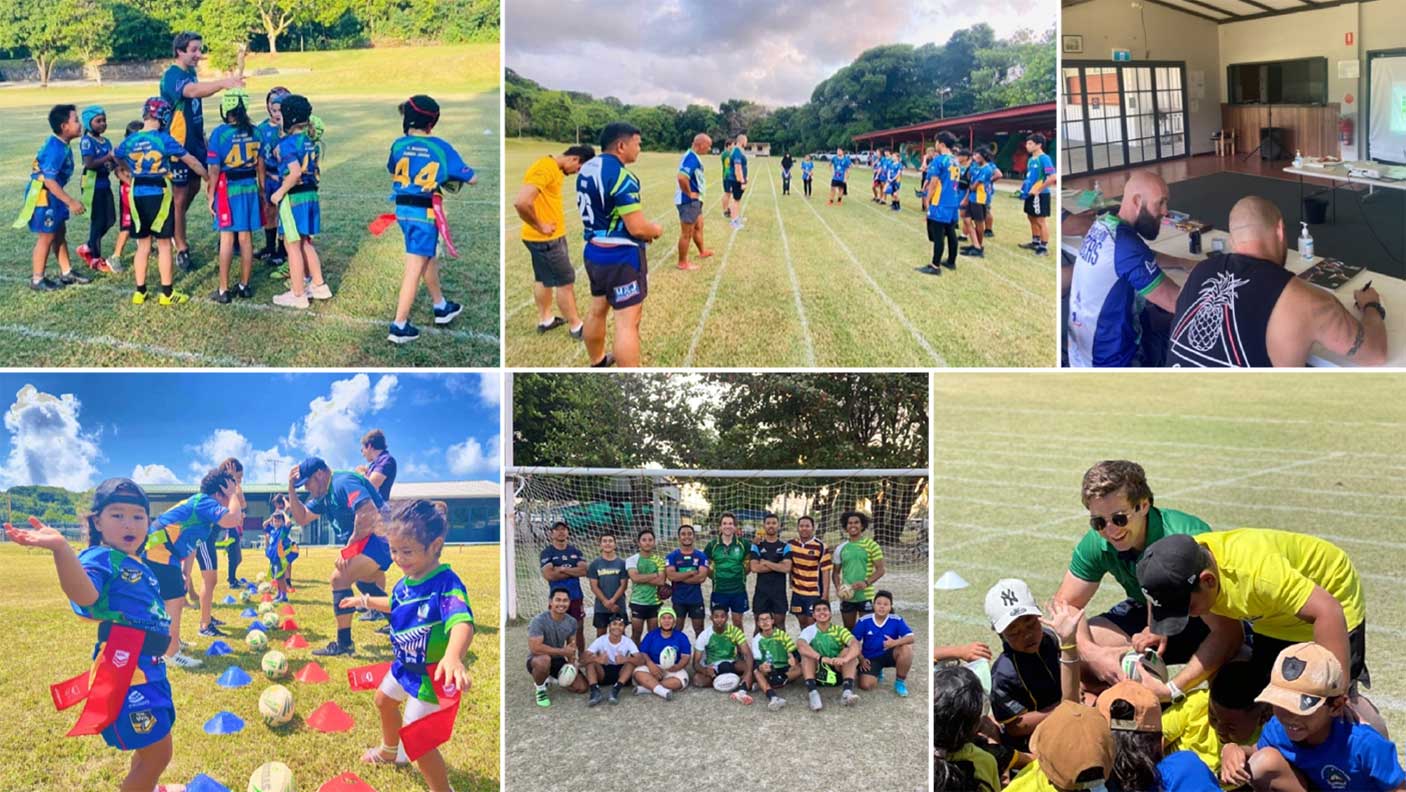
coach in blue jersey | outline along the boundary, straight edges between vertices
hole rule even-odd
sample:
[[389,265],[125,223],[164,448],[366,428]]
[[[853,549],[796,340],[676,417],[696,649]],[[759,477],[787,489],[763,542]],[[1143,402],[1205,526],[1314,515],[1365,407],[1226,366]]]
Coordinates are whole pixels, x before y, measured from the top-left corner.
[[1167,210],[1168,188],[1163,178],[1147,171],[1137,171],[1128,180],[1118,213],[1103,215],[1092,225],[1081,244],[1072,279],[1068,325],[1068,356],[1070,367],[1122,367],[1134,365],[1137,352],[1137,332],[1134,325],[1134,297],[1139,296],[1169,312],[1174,312],[1180,288],[1164,276],[1160,265],[1191,269],[1195,262],[1152,252],[1144,240],[1155,240]]
[[701,266],[688,260],[688,251],[692,243],[697,245],[699,258],[707,258],[714,254],[704,246],[704,228],[703,205],[706,182],[701,156],[711,149],[711,137],[704,133],[698,133],[693,140],[690,149],[684,153],[679,166],[675,203],[680,219],[681,233],[678,245],[678,269],[695,270]]
[[[593,298],[584,327],[584,339],[592,367],[637,367],[641,363],[639,330],[643,302],[647,294],[647,262],[645,246],[662,235],[662,226],[647,220],[642,210],[640,180],[626,166],[637,160],[641,149],[641,130],[626,122],[612,122],[603,129],[600,141],[602,154],[586,163],[577,174],[576,191],[586,239],[583,256]],[[612,308],[615,313],[614,354],[605,352],[606,320]]]

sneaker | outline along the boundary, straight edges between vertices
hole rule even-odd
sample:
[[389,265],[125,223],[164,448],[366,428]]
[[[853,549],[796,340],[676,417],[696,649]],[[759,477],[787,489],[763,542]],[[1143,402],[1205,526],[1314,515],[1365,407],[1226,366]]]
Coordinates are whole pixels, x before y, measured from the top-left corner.
[[593,707],[603,702],[602,692],[598,689],[594,689],[590,691],[587,703],[587,707]]
[[60,282],[64,285],[86,285],[92,283],[91,279],[71,270],[67,273],[63,273],[60,278]]
[[221,304],[229,304],[232,300],[230,292],[217,289],[210,295],[210,299],[215,302]]
[[233,295],[241,299],[251,299],[254,295],[254,290],[247,284],[238,284],[232,291]]
[[306,293],[302,295],[297,295],[290,291],[274,296],[272,302],[276,305],[293,308],[305,309],[309,307],[310,303]]
[[551,702],[546,688],[538,688],[535,693],[536,703],[538,707],[547,708],[551,706]]
[[949,270],[955,270],[957,266],[955,259],[950,259],[942,262],[942,266]]
[[964,242],[969,241],[969,238],[964,234],[959,234],[956,238],[960,241]]
[[809,701],[809,706],[812,711],[820,711],[823,706],[820,694],[818,690],[811,690],[808,695]]
[[575,329],[569,329],[568,332],[572,338],[579,341],[583,340],[584,330],[584,323]]
[[994,230],[986,230],[984,233],[985,238],[990,238],[994,237]]
[[677,269],[688,271],[700,270],[701,266],[691,261],[685,261],[677,264]]
[[608,695],[608,703],[611,705],[619,705],[619,699],[618,692],[613,686]]
[[143,305],[147,296],[145,292],[140,292],[134,291],[131,300],[132,304],[137,305]]
[[1022,243],[1017,246],[1022,249],[1035,250],[1039,248],[1039,244],[1034,242],[1028,243]]
[[463,306],[453,301],[446,300],[446,305],[442,308],[433,308],[434,324],[441,325],[449,324],[463,311]]
[[279,254],[272,254],[265,262],[271,267],[276,268],[275,275],[282,278],[287,278],[287,261],[286,256]]
[[183,640],[179,640],[179,647],[178,651],[192,650],[194,648],[194,644],[190,642]]
[[194,269],[194,265],[189,254],[189,249],[177,251],[175,255],[175,262],[178,268],[183,272],[189,272]]
[[674,691],[670,690],[666,690],[662,697],[666,701],[672,701],[674,698]]
[[334,640],[328,643],[326,647],[312,651],[312,655],[328,657],[333,656],[351,655],[355,653],[355,648],[354,644],[343,645]]
[[652,691],[636,684],[635,689],[635,695],[639,697],[652,695]]
[[227,635],[225,633],[212,623],[199,630],[198,634],[204,637],[222,637]]
[[732,700],[744,705],[751,705],[753,702],[753,698],[744,690],[739,689],[730,694]]
[[213,625],[217,627],[225,625],[225,622],[217,618],[212,616],[210,622]]
[[61,284],[47,277],[45,277],[38,281],[31,281],[30,288],[35,291],[42,292],[54,291],[62,288]]
[[544,334],[549,331],[566,324],[566,320],[561,317],[554,316],[550,321],[544,324],[540,323],[536,325],[536,330],[539,335]]
[[167,658],[167,662],[176,666],[187,670],[197,668],[203,666],[203,661],[197,658],[191,657],[187,655],[182,651],[178,651],[175,655]]
[[831,206],[835,203],[834,202],[833,200],[827,200],[827,206]]
[[380,619],[385,617],[378,611],[367,609],[358,619],[359,621],[368,622],[378,621]]
[[895,694],[904,698],[908,697],[908,691],[905,680],[895,680],[894,689]]
[[331,299],[333,295],[329,285],[325,283],[313,285],[310,290],[310,295],[313,299],[322,300]]
[[915,271],[923,274],[934,275],[941,275],[941,269],[930,264],[915,268]]
[[878,672],[875,676],[876,680],[876,685],[882,685],[884,682],[884,670],[880,668]]
[[289,267],[285,260],[279,261],[273,274],[276,279],[287,280],[290,278],[290,272]]
[[973,247],[963,253],[966,255],[978,258],[984,258],[984,248],[977,248]]
[[768,709],[771,711],[775,711],[783,708],[786,704],[786,699],[779,696],[774,696],[768,700]]
[[105,273],[113,273],[121,270],[114,269],[113,265],[106,259],[102,258],[96,258],[89,266],[95,271]]
[[407,322],[403,328],[398,327],[393,323],[390,325],[387,340],[396,344],[403,344],[411,342],[420,337],[420,330],[413,325]]
[[163,306],[168,306],[187,303],[190,297],[183,293],[173,291],[169,296],[163,293],[159,296],[158,303]]
[[608,368],[614,366],[615,360],[613,354],[607,352],[603,358],[599,362],[591,364],[591,367],[600,368]]
[[1034,254],[1038,256],[1043,256],[1048,254],[1048,248],[1043,245],[1034,249]]
[[260,261],[266,261],[274,255],[274,251],[267,246],[256,251],[253,255],[253,259]]
[[82,261],[90,267],[92,267],[95,259],[88,244],[84,243],[77,247],[76,253]]
[[845,706],[853,705],[859,701],[859,697],[852,690],[846,689],[841,692],[841,704]]
[[116,256],[112,256],[104,259],[104,263],[107,268],[105,271],[116,274],[125,271],[120,261],[120,258]]
[[735,230],[740,230],[743,226],[741,219],[733,219],[730,223],[730,227]]

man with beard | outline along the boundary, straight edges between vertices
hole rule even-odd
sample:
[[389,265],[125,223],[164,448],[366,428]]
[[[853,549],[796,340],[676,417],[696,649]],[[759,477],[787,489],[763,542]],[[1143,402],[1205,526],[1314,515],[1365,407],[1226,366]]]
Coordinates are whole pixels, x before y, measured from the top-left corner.
[[1277,206],[1263,198],[1252,196],[1240,200],[1229,213],[1230,253],[1213,255],[1196,266],[1183,286],[1176,307],[1167,362],[1172,367],[1303,367],[1314,343],[1361,365],[1381,365],[1387,358],[1386,312],[1376,291],[1368,287],[1354,292],[1355,316],[1332,293],[1298,279],[1284,267],[1288,251],[1283,218]]
[[1190,270],[1194,262],[1153,252],[1145,242],[1156,238],[1167,209],[1168,189],[1164,180],[1153,172],[1139,171],[1129,177],[1118,213],[1102,215],[1085,234],[1073,272],[1068,323],[1068,359],[1071,367],[1128,367],[1136,364],[1138,334],[1133,321],[1136,295],[1169,312],[1174,311],[1180,289],[1163,275],[1161,265]]

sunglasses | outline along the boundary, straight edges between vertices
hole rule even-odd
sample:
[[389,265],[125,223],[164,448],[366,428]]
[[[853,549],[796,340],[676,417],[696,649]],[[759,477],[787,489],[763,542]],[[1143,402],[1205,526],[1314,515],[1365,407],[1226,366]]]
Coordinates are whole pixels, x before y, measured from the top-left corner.
[[[1091,516],[1089,520],[1090,527],[1097,532],[1103,532],[1107,527],[1110,521],[1101,516]],[[1114,526],[1120,527],[1126,527],[1129,521],[1129,514],[1125,512],[1115,512],[1111,517],[1111,521]],[[1134,513],[1140,511],[1140,507],[1133,508]]]

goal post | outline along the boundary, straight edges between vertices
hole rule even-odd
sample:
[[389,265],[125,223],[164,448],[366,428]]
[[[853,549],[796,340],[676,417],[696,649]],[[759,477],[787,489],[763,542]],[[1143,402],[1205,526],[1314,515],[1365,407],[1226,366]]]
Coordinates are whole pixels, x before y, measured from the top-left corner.
[[[571,541],[589,560],[599,556],[599,538],[608,531],[616,537],[619,556],[626,557],[636,552],[636,535],[646,527],[654,531],[661,555],[675,549],[680,525],[693,525],[699,550],[717,536],[720,517],[727,511],[735,515],[741,537],[751,540],[762,531],[763,516],[770,511],[781,519],[781,538],[795,537],[797,519],[808,515],[816,521],[816,535],[831,548],[843,540],[840,514],[854,509],[870,517],[869,532],[884,550],[890,586],[903,586],[894,596],[925,605],[929,526],[928,470],[921,468],[791,470],[652,469],[572,467],[510,467],[505,467],[506,486],[512,494],[508,535],[505,539],[508,619],[528,618],[544,609],[549,586],[540,573],[539,554],[549,544],[548,531],[558,520],[567,523]],[[594,599],[583,581],[588,609]]]

